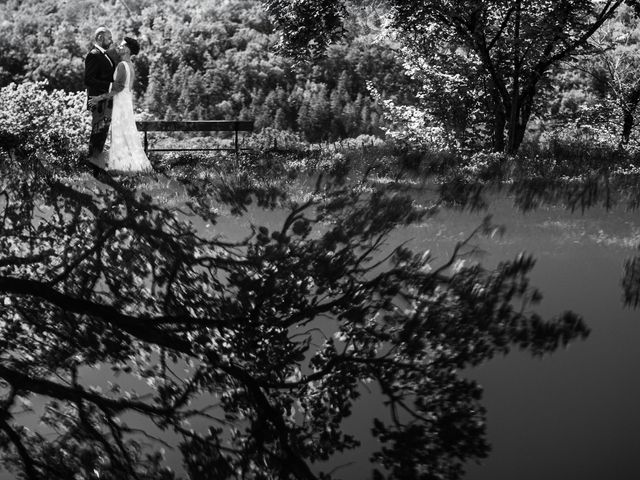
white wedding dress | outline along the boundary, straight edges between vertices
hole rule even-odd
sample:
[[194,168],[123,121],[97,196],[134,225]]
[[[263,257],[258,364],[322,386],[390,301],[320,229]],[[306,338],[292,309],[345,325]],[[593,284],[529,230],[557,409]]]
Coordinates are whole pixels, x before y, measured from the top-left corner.
[[[110,145],[105,167],[108,170],[128,172],[152,171],[152,166],[145,153],[141,142],[140,135],[136,127],[133,109],[133,97],[131,87],[133,76],[132,68],[128,62],[120,62],[125,66],[126,78],[124,89],[114,95],[111,127],[110,132]],[[116,74],[114,71],[114,81]]]

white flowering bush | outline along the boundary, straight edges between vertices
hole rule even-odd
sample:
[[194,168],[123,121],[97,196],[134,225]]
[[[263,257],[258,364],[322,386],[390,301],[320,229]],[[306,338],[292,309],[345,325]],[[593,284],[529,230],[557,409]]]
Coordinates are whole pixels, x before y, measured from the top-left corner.
[[381,106],[387,125],[383,129],[388,138],[420,148],[432,151],[447,151],[456,143],[453,137],[440,121],[426,111],[418,107],[410,105],[400,105],[390,99],[383,98],[374,85],[368,81],[367,86],[373,99]]
[[91,126],[90,116],[86,109],[86,98],[84,92],[69,93],[60,90],[46,91],[47,81],[17,84],[12,83],[0,90],[0,146],[17,158],[23,160],[38,160],[49,165],[66,169],[73,168],[85,153]]
[[510,157],[506,154],[502,152],[487,152],[483,151],[477,152],[470,155],[463,155],[458,173],[471,180],[478,180],[482,181],[499,179],[504,177],[506,173],[506,169],[510,161]]

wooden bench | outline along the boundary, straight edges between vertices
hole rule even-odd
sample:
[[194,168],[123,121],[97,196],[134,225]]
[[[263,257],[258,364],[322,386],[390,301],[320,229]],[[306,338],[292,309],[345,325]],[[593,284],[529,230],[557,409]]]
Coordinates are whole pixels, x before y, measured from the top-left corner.
[[[144,132],[144,145],[145,153],[152,151],[202,151],[225,150],[233,150],[237,154],[239,150],[238,132],[243,131],[253,131],[253,121],[231,120],[198,120],[194,121],[137,121],[136,124],[138,131]],[[148,138],[147,133],[153,131],[160,131],[164,132],[177,131],[197,131],[201,132],[224,131],[230,131],[235,132],[234,148],[178,148],[156,149],[149,149]]]

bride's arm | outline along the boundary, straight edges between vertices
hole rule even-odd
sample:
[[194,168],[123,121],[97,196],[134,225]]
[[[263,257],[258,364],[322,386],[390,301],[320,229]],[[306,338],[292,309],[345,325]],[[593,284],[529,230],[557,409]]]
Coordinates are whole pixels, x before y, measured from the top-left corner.
[[111,86],[111,90],[107,93],[101,95],[95,96],[89,98],[89,105],[92,106],[96,104],[101,101],[111,98],[116,94],[124,89],[126,80],[126,70],[124,65],[122,62],[117,65],[115,79]]

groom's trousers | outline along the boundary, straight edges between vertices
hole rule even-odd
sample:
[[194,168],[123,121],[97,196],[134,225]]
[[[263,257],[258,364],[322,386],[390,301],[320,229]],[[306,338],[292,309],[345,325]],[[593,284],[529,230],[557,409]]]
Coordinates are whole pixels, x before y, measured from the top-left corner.
[[103,152],[105,143],[108,135],[111,122],[113,103],[113,99],[109,97],[109,99],[101,101],[98,104],[91,108],[92,118],[92,127],[89,142],[89,156],[92,157],[97,156]]

